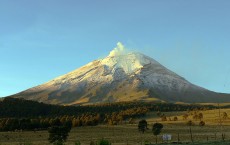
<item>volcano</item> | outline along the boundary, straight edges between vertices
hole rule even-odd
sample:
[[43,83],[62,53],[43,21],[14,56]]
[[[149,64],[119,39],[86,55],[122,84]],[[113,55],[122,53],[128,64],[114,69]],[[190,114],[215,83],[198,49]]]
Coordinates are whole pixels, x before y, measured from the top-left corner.
[[121,43],[118,43],[116,48],[106,57],[103,59],[93,61],[82,67],[62,76],[56,78],[44,84],[34,87],[11,96],[10,97],[22,98],[51,104],[72,105],[81,105],[98,103],[132,101],[142,101],[165,102],[178,103],[176,102],[193,103],[217,103],[230,102],[230,94],[217,93],[195,85],[189,82],[184,78],[169,70],[153,59],[141,53],[135,52],[128,52]]

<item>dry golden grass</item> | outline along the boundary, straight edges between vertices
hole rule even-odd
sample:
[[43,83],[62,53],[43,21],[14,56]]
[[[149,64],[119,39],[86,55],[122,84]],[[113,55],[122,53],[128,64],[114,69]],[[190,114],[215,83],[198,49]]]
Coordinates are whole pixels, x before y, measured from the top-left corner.
[[[222,125],[230,125],[230,118],[224,120],[222,116],[223,112],[227,112],[225,113],[229,114],[229,118],[230,116],[230,109],[216,109],[214,110],[199,111],[196,113],[202,113],[203,115],[203,119],[201,120],[205,121],[206,125],[214,125],[219,126],[220,124],[220,120]],[[189,120],[192,120],[195,124],[199,124],[200,120],[195,120],[193,119],[193,115],[195,112],[193,111],[189,113],[186,111],[182,111],[180,112],[161,112],[164,114],[169,118],[169,116],[172,120],[174,116],[176,116],[178,117],[178,121],[165,121],[164,123],[172,124],[185,123]],[[156,112],[152,112],[147,115],[147,120],[149,123],[160,122],[161,122],[161,118],[156,115]],[[186,121],[183,119],[183,115],[187,113],[188,114],[190,114]],[[220,112],[221,117],[219,117],[219,110]]]
[[222,106],[229,106],[230,104],[230,103],[197,103],[195,104],[202,105],[208,105],[219,106],[217,105]]
[[[161,134],[171,134],[173,138],[172,137],[172,142],[178,141],[178,134],[181,142],[191,142],[190,137],[189,128],[186,124],[187,120],[183,120],[182,115],[187,112],[165,112],[166,116],[172,116],[170,117],[178,116],[179,121],[168,121],[162,122],[158,116],[157,118],[156,112],[151,112],[153,113],[148,114],[147,118],[149,130],[147,130],[145,134],[140,134],[137,129],[137,124],[130,125],[126,124],[115,126],[111,126],[103,125],[92,127],[83,127],[73,128],[70,133],[66,145],[74,145],[75,141],[80,141],[84,145],[89,145],[90,141],[96,141],[102,138],[105,138],[111,141],[113,145],[136,145],[141,144],[141,141],[148,141],[154,143],[155,139],[151,131],[152,123],[159,122],[163,123],[164,127]],[[203,145],[207,144],[207,140],[210,141],[222,141],[221,133],[225,133],[226,137],[226,140],[230,140],[230,119],[224,120],[222,129],[219,125],[219,110],[209,110],[205,111],[202,111],[206,125],[203,127],[198,126],[199,121],[194,121],[196,125],[192,127],[193,137],[197,145]],[[39,131],[35,132],[29,131],[25,131],[23,132],[0,132],[0,145],[18,145],[21,143],[31,143],[31,145],[49,145],[48,138],[48,131]],[[220,112],[226,112],[230,115],[230,109],[224,109]],[[224,142],[223,145],[229,145],[229,142]],[[222,144],[218,142],[209,145]],[[162,142],[160,135],[158,141]],[[193,118],[189,116],[188,120]],[[138,120],[135,121],[138,122]]]
[[[137,125],[121,125],[117,126],[107,126],[85,127],[73,128],[66,144],[69,145],[74,145],[75,142],[79,140],[83,145],[89,145],[91,140],[96,141],[102,138],[105,138],[111,141],[113,145],[136,145],[141,144],[141,141],[155,142],[155,138],[151,132],[152,131],[148,129],[146,133],[142,134],[137,131]],[[21,143],[31,143],[31,145],[50,145],[47,139],[48,137],[48,132],[46,131],[30,132],[32,131],[26,131],[21,133],[15,132],[0,132],[0,145],[18,145]],[[207,126],[203,127],[196,126],[192,127],[193,137],[196,142],[207,142],[207,136],[209,141],[221,140],[221,135],[218,127],[214,126]],[[172,141],[178,141],[178,132],[180,137],[180,141],[185,142],[190,142],[190,136],[188,127],[184,125],[178,124],[164,124],[164,128],[161,134],[172,134],[173,138]],[[223,129],[226,134],[226,139],[230,139],[230,127],[228,126]],[[159,135],[159,142],[163,142],[162,141]],[[216,140],[215,137],[215,132],[216,134]]]

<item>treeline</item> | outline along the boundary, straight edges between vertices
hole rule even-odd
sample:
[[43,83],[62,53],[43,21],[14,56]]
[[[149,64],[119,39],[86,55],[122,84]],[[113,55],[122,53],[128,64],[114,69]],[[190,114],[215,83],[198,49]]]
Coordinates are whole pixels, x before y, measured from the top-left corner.
[[204,106],[200,105],[196,105],[190,104],[192,105],[182,104],[162,103],[140,102],[130,102],[108,103],[94,105],[82,106],[69,106],[53,105],[41,103],[35,101],[13,98],[4,98],[4,100],[0,102],[0,118],[8,117],[19,118],[23,118],[30,117],[28,118],[39,117],[54,117],[67,115],[70,116],[80,116],[84,114],[94,114],[98,113],[103,114],[122,113],[125,117],[125,115],[130,114],[134,117],[138,117],[138,116],[143,113],[138,112],[141,110],[156,111],[164,112],[177,111],[204,110],[209,109],[216,109],[217,107],[210,105],[206,105]]
[[69,126],[71,129],[73,122],[73,117],[65,116],[61,117],[51,118],[38,118],[34,119],[26,118],[22,119],[16,118],[6,118],[0,119],[0,131],[16,131],[33,130],[35,131],[40,130],[46,130],[50,127],[55,126]]
[[143,114],[139,111],[148,108],[144,105],[133,103],[124,103],[104,104],[100,105],[78,106],[70,106],[52,105],[29,100],[14,98],[4,98],[4,100],[0,102],[0,118],[5,118],[9,117],[18,118],[24,118],[45,117],[54,117],[67,115],[70,116],[80,116],[86,114],[95,114],[97,113],[104,114],[121,113],[125,115],[130,114],[135,117],[136,116],[137,117],[141,114]]
[[83,114],[79,116],[68,116],[68,115],[57,117],[48,117],[28,118],[1,118],[0,121],[0,131],[12,131],[33,130],[45,130],[49,128],[58,124],[61,125],[66,125],[67,124],[72,127],[89,126],[95,126],[99,124],[105,124],[114,125],[121,124],[126,120],[130,118],[143,117],[149,111],[145,108],[134,108],[132,109],[121,111],[118,113],[114,112],[110,114],[102,114],[96,113],[88,114],[90,113]]
[[46,129],[53,125],[55,121],[63,124],[68,123],[73,127],[84,126],[92,126],[100,124],[107,124],[114,125],[123,123],[124,121],[127,122],[132,123],[135,118],[140,118],[145,116],[148,112],[153,111],[163,112],[172,111],[180,111],[197,110],[214,109],[214,106],[187,105],[178,104],[158,103],[134,102],[108,103],[95,105],[81,106],[69,106],[51,105],[28,100],[13,98],[6,98],[2,101],[0,101],[0,131],[28,130]]

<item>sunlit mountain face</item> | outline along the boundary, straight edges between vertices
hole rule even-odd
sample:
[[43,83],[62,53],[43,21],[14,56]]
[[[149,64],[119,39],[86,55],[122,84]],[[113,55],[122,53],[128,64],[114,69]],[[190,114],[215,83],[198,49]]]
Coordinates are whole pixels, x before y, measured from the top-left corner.
[[175,73],[169,70],[153,59],[139,52],[133,52],[129,51],[119,42],[116,47],[110,52],[108,56],[103,59],[93,61],[80,68],[62,76],[56,78],[46,83],[24,91],[9,97],[25,98],[25,99],[54,104],[71,105],[89,104],[111,102],[134,101],[145,101],[168,102],[176,103],[179,102],[190,103],[213,102],[211,103],[220,102],[230,102],[230,95],[217,93],[208,90],[195,85],[189,82]]

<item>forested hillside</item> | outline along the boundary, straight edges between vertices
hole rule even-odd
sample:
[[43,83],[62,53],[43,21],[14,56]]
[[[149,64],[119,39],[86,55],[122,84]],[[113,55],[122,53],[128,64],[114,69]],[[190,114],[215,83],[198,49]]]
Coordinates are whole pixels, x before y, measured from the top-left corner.
[[73,115],[78,116],[86,113],[91,114],[99,113],[100,114],[109,114],[116,113],[127,110],[137,110],[143,108],[147,109],[149,111],[183,111],[197,109],[195,108],[200,109],[204,108],[209,109],[215,108],[214,106],[210,105],[203,106],[199,105],[188,105],[180,104],[158,103],[154,103],[136,102],[132,102],[112,103],[108,103],[95,105],[83,106],[67,106],[53,105],[41,103],[34,101],[12,98],[5,98],[4,100],[0,101],[0,116],[1,118],[8,117],[20,118],[29,117],[54,117],[66,115]]
[[85,106],[65,106],[51,105],[32,101],[21,99],[10,98],[6,98],[2,101],[0,101],[0,130],[3,131],[14,130],[18,129],[23,130],[46,129],[54,124],[69,124],[73,127],[82,126],[89,126],[101,124],[107,124],[114,125],[123,123],[125,121],[131,123],[133,119],[144,117],[148,112],[154,111],[158,112],[177,111],[184,111],[197,109],[201,110],[206,109],[212,109],[216,107],[212,106],[190,105],[158,103],[132,102],[105,104]]

